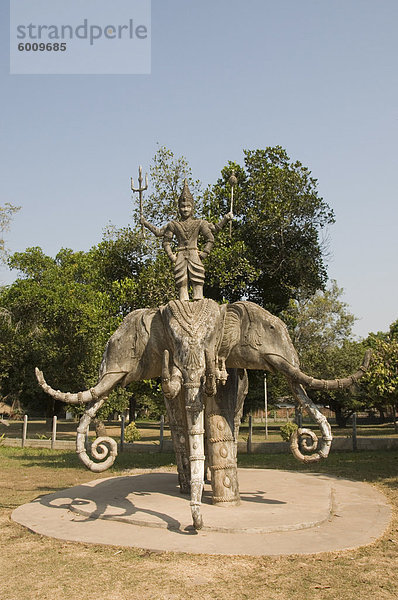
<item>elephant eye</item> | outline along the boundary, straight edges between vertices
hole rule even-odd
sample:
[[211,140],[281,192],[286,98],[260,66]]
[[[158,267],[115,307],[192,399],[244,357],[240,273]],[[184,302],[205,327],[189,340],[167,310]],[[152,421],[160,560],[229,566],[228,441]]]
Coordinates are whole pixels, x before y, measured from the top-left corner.
[[274,329],[276,328],[272,325],[270,325],[270,329]]

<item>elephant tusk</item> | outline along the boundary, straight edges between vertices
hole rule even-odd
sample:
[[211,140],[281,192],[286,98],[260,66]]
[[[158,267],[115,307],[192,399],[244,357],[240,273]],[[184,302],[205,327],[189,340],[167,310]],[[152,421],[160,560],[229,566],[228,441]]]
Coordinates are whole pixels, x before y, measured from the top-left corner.
[[342,379],[326,380],[313,379],[309,384],[309,388],[317,390],[323,389],[330,390],[343,389],[349,387],[358,381],[366,372],[369,366],[372,354],[372,352],[369,348],[365,353],[363,361],[358,371],[351,375]]
[[98,382],[96,386],[87,390],[78,393],[62,392],[59,390],[55,390],[48,385],[44,377],[43,372],[36,367],[35,372],[37,380],[41,388],[48,394],[56,400],[71,404],[86,404],[92,401],[95,401],[108,394],[119,381],[125,376],[125,372],[119,373],[113,373],[105,374],[103,378]]
[[363,361],[358,371],[351,375],[342,379],[326,380],[318,379],[311,377],[292,365],[282,356],[269,353],[267,357],[273,356],[277,357],[276,360],[269,360],[270,364],[285,374],[291,380],[313,390],[329,390],[344,389],[356,383],[366,372],[369,366],[372,352],[369,348],[365,353]]

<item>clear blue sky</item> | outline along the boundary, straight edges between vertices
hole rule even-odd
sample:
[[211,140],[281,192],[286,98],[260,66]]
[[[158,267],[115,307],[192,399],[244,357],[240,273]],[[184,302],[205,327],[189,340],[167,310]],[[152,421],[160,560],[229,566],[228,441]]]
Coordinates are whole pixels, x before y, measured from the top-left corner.
[[[330,243],[329,276],[345,289],[345,299],[358,319],[355,332],[364,336],[370,331],[385,330],[398,316],[397,237],[398,49],[398,2],[394,0],[152,0],[152,71],[150,75],[42,75],[9,75],[8,2],[1,0],[1,81],[0,204],[8,201],[23,207],[14,220],[7,242],[12,252],[37,244],[52,256],[62,247],[85,250],[100,241],[103,228],[109,221],[120,226],[128,224],[131,212],[129,176],[135,176],[140,163],[147,169],[159,143],[188,158],[194,174],[206,184],[214,182],[228,160],[242,161],[242,150],[279,144],[286,148],[291,157],[302,161],[319,181],[319,192],[335,211],[337,222],[329,231]],[[0,270],[0,281],[10,282],[16,274]]]

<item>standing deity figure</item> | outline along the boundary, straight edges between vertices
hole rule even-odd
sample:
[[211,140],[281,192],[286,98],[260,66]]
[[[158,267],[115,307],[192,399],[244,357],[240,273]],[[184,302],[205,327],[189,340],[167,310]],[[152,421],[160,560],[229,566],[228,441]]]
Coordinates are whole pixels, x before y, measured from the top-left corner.
[[[222,229],[234,217],[230,211],[218,224],[212,224],[203,219],[194,219],[194,200],[188,186],[186,178],[178,203],[181,220],[170,222],[162,228],[156,227],[141,217],[140,222],[158,237],[163,237],[163,247],[170,259],[174,264],[174,272],[176,284],[179,291],[179,300],[188,302],[189,298],[188,288],[191,283],[193,292],[193,300],[203,299],[203,287],[205,276],[205,270],[202,262],[210,253],[214,243],[214,234]],[[174,254],[171,243],[175,235],[178,245]],[[198,248],[198,236],[203,237],[204,243],[202,249]]]

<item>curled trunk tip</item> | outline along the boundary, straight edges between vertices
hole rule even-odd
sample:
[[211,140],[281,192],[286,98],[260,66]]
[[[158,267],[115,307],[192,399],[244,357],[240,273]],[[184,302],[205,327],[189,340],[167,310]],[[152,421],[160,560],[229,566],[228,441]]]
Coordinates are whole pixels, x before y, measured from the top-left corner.
[[[328,454],[329,454],[330,444],[324,448],[316,452],[318,442],[318,438],[312,430],[305,428],[299,428],[291,434],[290,441],[290,448],[294,457],[301,462],[306,463],[318,462],[323,458],[327,458]],[[314,453],[311,454],[302,454],[300,447],[300,442],[302,443],[306,451]],[[328,439],[327,442],[331,442],[331,438],[330,441]]]

